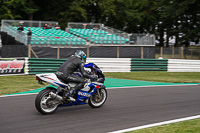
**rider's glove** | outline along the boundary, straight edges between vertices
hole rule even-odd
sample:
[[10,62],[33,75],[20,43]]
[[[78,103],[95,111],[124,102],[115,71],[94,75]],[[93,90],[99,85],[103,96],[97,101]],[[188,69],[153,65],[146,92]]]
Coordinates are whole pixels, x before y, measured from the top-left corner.
[[91,75],[91,79],[92,81],[96,81],[98,78],[98,76],[96,75]]

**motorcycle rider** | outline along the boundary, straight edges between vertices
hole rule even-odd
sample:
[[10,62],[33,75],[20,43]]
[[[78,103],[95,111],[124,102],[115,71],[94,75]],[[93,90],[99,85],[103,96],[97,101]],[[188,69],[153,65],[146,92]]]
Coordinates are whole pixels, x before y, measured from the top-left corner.
[[[97,78],[97,76],[95,75],[89,75],[84,69],[84,65],[86,61],[86,55],[83,51],[79,50],[77,51],[76,51],[74,55],[73,55],[66,61],[62,64],[56,73],[56,75],[57,77],[65,82],[74,82],[78,84],[73,88],[71,88],[69,93],[66,94],[64,98],[68,98],[72,101],[75,101],[74,97],[73,99],[74,94],[80,90],[83,86],[84,84],[88,82],[88,80],[84,78],[88,78],[93,80]],[[74,74],[78,69],[84,77],[80,77]]]

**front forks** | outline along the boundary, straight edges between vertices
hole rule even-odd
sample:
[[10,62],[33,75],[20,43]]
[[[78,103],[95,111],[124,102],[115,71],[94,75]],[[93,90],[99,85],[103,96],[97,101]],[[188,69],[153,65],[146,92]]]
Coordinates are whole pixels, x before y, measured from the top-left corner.
[[99,93],[99,89],[97,89],[98,98],[102,97],[101,96],[100,91]]

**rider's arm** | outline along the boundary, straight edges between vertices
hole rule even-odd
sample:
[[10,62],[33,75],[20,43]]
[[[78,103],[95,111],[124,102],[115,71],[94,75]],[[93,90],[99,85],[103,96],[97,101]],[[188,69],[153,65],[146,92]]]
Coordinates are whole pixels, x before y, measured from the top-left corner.
[[84,64],[83,63],[79,63],[79,69],[82,75],[86,78],[92,78],[92,76],[87,73],[84,69]]

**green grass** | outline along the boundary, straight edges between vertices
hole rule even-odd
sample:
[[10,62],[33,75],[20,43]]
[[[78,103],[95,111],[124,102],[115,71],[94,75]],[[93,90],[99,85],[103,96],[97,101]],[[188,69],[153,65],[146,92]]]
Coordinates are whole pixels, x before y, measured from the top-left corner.
[[27,91],[35,89],[41,87],[41,85],[39,85],[35,79],[35,76],[25,75],[22,75],[18,76],[0,76],[0,95],[15,93],[21,92],[23,91]]
[[[108,78],[112,78],[129,79],[136,80],[151,81],[160,82],[179,83],[200,83],[200,73],[181,73],[157,72],[126,72],[128,73],[122,72],[124,73],[121,72],[117,73],[105,73],[106,77]],[[19,76],[0,76],[0,95],[15,93],[32,90],[38,88],[42,87],[43,86],[39,85],[35,79],[35,76],[26,75],[23,75]]]
[[128,132],[129,133],[200,133],[200,119],[193,119],[195,120],[190,120],[176,123],[164,125],[162,126],[155,127],[144,129]]
[[196,72],[152,72],[146,71],[148,72],[130,72],[124,73],[126,72],[110,73],[105,73],[106,77],[108,78],[112,78],[129,79],[136,80],[151,81],[160,82],[177,83],[200,83],[200,72],[198,73],[199,72],[194,73]]

